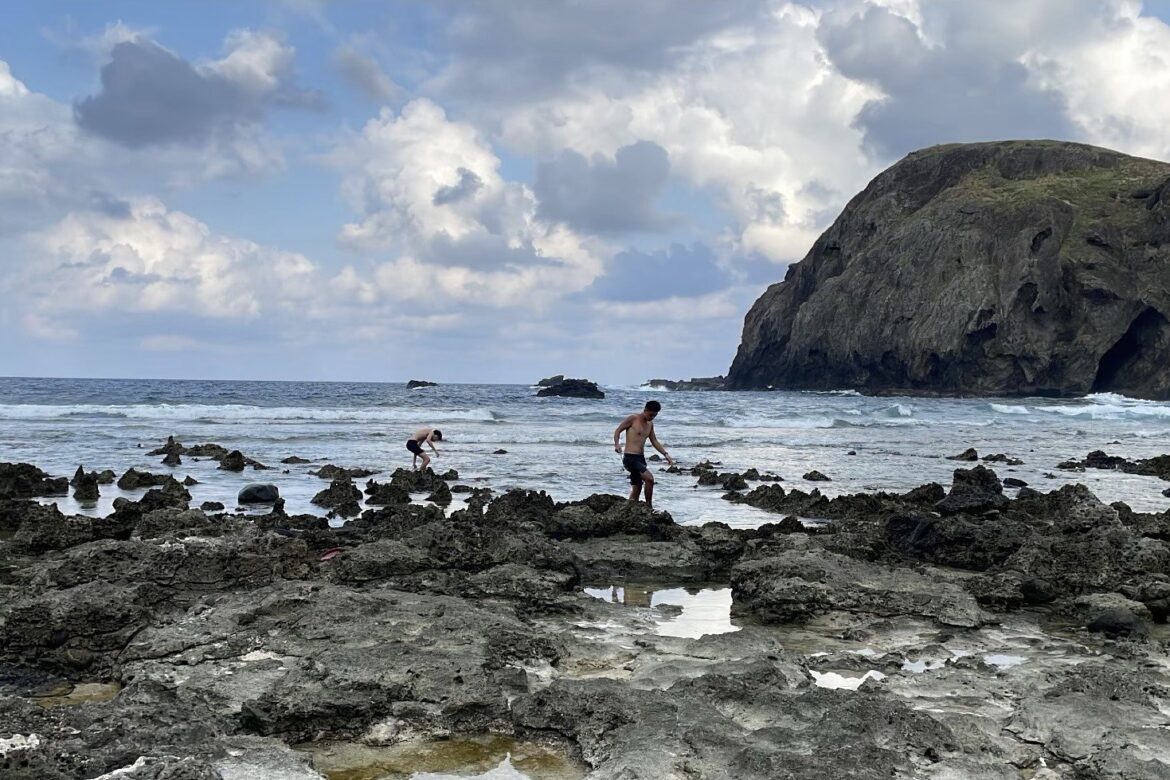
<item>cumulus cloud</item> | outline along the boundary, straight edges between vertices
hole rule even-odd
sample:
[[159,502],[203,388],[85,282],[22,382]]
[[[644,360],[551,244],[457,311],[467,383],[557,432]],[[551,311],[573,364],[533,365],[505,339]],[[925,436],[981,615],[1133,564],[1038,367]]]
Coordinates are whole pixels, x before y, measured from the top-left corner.
[[654,205],[669,178],[670,162],[667,153],[660,145],[646,140],[617,149],[612,160],[597,153],[591,160],[572,150],[564,150],[554,158],[539,164],[533,189],[539,201],[538,215],[550,221],[559,221],[579,230],[592,233],[608,233],[662,230],[676,223],[677,219],[659,212]]
[[457,184],[444,186],[436,190],[431,202],[437,206],[446,205],[458,202],[472,196],[483,187],[483,181],[477,174],[465,168],[456,169],[459,177]]
[[249,241],[216,234],[205,224],[181,212],[171,211],[154,198],[139,198],[127,202],[128,214],[111,214],[108,209],[73,212],[48,229],[29,238],[29,250],[39,261],[26,271],[22,284],[39,317],[56,321],[65,318],[83,319],[103,312],[184,314],[210,318],[251,320],[265,313],[302,310],[316,295],[316,266],[302,255],[264,247]]
[[204,145],[215,136],[231,136],[239,127],[257,124],[266,109],[274,105],[308,107],[319,105],[319,96],[291,85],[292,48],[269,34],[243,30],[230,33],[226,41],[227,54],[219,60],[196,66],[147,38],[137,37],[117,43],[110,51],[110,61],[101,68],[101,92],[76,102],[74,110],[78,125],[86,131],[130,148],[164,144]]
[[598,0],[586,3],[570,0],[519,0],[507,3],[489,4],[446,3],[453,12],[444,32],[449,45],[461,55],[433,79],[432,89],[447,94],[473,97],[499,104],[510,104],[553,95],[578,78],[600,77],[627,80],[632,72],[649,72],[664,67],[706,36],[739,24],[747,25],[767,13],[767,3],[756,0],[726,0],[714,3],[691,3],[682,8],[672,0]]
[[[930,45],[912,21],[885,8],[871,7],[856,16],[839,20],[829,16],[818,32],[829,58],[845,76],[876,86],[883,96],[868,103],[856,118],[876,156],[884,161],[939,142],[997,140],[1005,137],[1066,138],[1073,136],[1072,123],[1064,113],[1062,94],[1036,82],[1020,59],[1034,39],[1031,32],[1026,39],[1014,31],[1017,21],[988,7],[995,1],[977,6],[945,2],[923,6],[925,28],[941,38],[940,44]],[[1030,16],[1028,8],[1012,2],[1011,14]],[[1068,14],[1067,8],[1051,9],[1055,18]],[[1007,46],[1014,32],[1017,46]],[[1046,26],[1037,19],[1036,30]]]
[[405,105],[400,113],[384,108],[356,137],[345,139],[329,158],[342,172],[342,192],[361,219],[344,226],[339,237],[345,245],[372,254],[388,253],[392,256],[364,276],[354,269],[346,283],[359,297],[369,300],[425,300],[432,306],[477,305],[508,306],[523,298],[531,306],[543,305],[563,294],[585,288],[601,270],[600,254],[569,228],[540,219],[533,191],[523,184],[505,180],[500,173],[501,163],[488,142],[473,125],[449,119],[441,106],[421,98]]
[[675,243],[667,249],[647,253],[635,250],[629,250],[619,253],[614,257],[606,274],[595,281],[589,292],[601,299],[628,302],[659,300],[675,297],[702,296],[721,291],[730,285],[730,275],[718,265],[715,254],[704,244],[696,242],[689,247]]
[[339,47],[334,51],[332,62],[337,71],[342,75],[353,88],[375,101],[386,102],[397,100],[404,94],[404,90],[387,74],[374,58],[360,50],[356,45],[350,43]]
[[[824,214],[840,205],[878,169],[862,152],[862,132],[853,126],[856,115],[878,90],[841,75],[826,59],[816,35],[821,16],[807,8],[789,4],[778,7],[764,5],[751,22],[718,29],[691,43],[659,70],[640,79],[590,81],[585,75],[560,94],[502,112],[498,117],[503,141],[511,149],[541,154],[568,148],[584,156],[615,154],[617,149],[642,140],[656,143],[668,153],[672,175],[713,195],[727,214],[737,252],[759,252],[781,263],[801,257],[825,223]],[[831,183],[833,187],[809,188],[810,182]]]

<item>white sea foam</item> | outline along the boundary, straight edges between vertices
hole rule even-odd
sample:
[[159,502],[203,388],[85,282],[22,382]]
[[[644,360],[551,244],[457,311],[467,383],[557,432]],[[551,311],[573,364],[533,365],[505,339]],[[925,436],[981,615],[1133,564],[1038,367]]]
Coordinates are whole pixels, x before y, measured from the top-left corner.
[[0,404],[0,419],[31,420],[105,419],[159,421],[242,422],[278,423],[284,421],[352,422],[365,423],[415,421],[425,422],[459,421],[496,422],[504,417],[487,408],[456,410],[425,410],[408,407],[307,408],[303,407],[264,407],[248,405],[148,404],[110,406],[88,405],[18,405]]
[[991,410],[998,413],[1003,414],[1026,415],[1031,414],[1031,410],[1026,406],[1019,406],[994,403],[989,404]]

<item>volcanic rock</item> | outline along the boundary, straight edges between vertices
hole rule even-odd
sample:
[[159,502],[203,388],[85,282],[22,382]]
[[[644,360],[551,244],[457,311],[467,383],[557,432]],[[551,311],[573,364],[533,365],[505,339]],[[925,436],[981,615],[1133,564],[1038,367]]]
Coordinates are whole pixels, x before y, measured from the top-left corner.
[[26,498],[49,495],[64,495],[68,494],[69,479],[65,477],[54,478],[32,465],[24,463],[0,463],[0,499],[9,498]]
[[538,387],[550,387],[556,385],[565,381],[565,377],[563,374],[559,374],[541,379],[536,383]]
[[100,495],[97,477],[94,473],[83,473],[76,481],[73,497],[80,501],[96,501]]
[[672,391],[708,391],[725,389],[725,377],[719,376],[717,377],[694,377],[688,380],[651,379],[644,383],[642,387],[647,387]]
[[438,384],[434,382],[423,380],[409,380],[406,385],[407,389],[413,389],[438,386]]
[[157,475],[147,472],[139,471],[133,468],[129,468],[117,481],[117,487],[122,490],[132,490],[147,487],[152,487],[164,484],[165,480],[171,478],[167,475]]
[[233,450],[225,456],[220,461],[219,469],[224,470],[238,472],[243,471],[246,465],[246,460],[242,453],[238,450]]
[[253,483],[246,486],[239,491],[237,498],[238,504],[269,503],[274,503],[279,497],[279,490],[276,485],[268,484]]
[[367,496],[366,503],[373,506],[379,506],[409,504],[411,500],[410,493],[399,484],[379,483],[373,480],[369,480],[364,491]]
[[312,504],[332,509],[358,507],[362,497],[361,493],[348,477],[340,476],[333,480],[328,488],[317,493],[311,500]]
[[951,490],[936,506],[937,510],[945,515],[961,512],[975,513],[1002,508],[1009,500],[1003,495],[1001,482],[995,472],[981,465],[970,469],[955,469]]
[[536,395],[540,397],[570,397],[588,399],[605,399],[605,394],[594,381],[582,379],[565,379],[561,381],[541,388]]
[[1081,395],[1092,392],[1115,392],[1143,398],[1170,399],[1166,368],[1170,355],[1170,221],[1170,165],[1094,147],[1050,140],[941,145],[914,152],[875,178],[847,207],[801,262],[790,266],[784,280],[768,289],[746,315],[742,341],[727,378],[731,389],[859,389],[867,391],[988,395]]
[[353,479],[366,478],[378,472],[374,470],[359,468],[348,469],[330,464],[326,464],[316,471],[309,471],[310,474],[325,480],[335,480],[339,478]]

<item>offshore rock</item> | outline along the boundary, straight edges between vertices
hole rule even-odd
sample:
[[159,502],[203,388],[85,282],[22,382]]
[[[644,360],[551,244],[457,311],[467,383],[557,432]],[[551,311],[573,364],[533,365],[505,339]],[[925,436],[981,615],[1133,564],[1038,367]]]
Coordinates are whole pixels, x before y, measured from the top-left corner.
[[582,379],[564,379],[560,382],[547,386],[543,386],[536,394],[540,397],[569,397],[589,399],[605,399],[605,394],[594,381]]
[[715,377],[694,377],[688,380],[651,379],[644,383],[643,387],[673,391],[708,391],[725,389],[726,378],[722,376]]
[[1080,144],[1045,141],[1010,141],[937,146],[915,152],[876,177],[848,206],[803,259],[758,299],[745,318],[742,342],[727,377],[730,389],[816,389],[855,388],[872,392],[1067,396],[1106,391],[1159,400],[1170,394],[1170,197],[1170,165]]

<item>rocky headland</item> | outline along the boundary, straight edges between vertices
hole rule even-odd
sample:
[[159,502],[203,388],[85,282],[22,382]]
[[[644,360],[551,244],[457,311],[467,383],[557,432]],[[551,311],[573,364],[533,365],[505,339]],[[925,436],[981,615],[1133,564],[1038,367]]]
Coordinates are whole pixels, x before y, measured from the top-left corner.
[[[717,463],[695,466],[690,475],[777,515],[758,529],[677,525],[670,516],[607,494],[562,503],[541,492],[471,490],[459,510],[411,500],[411,492],[450,490],[443,475],[402,471],[364,491],[381,500],[337,528],[314,515],[212,513],[193,508],[173,477],[105,517],[68,516],[34,498],[68,489],[33,466],[3,464],[0,475],[0,775],[11,780],[96,778],[124,780],[351,777],[387,752],[417,743],[510,740],[552,751],[579,777],[604,778],[1170,778],[1170,672],[1164,625],[1170,613],[1170,513],[1145,514],[1103,503],[1081,486],[1007,492],[991,467],[957,468],[951,485],[927,484],[908,492],[823,496],[816,490],[787,489],[767,472],[720,473]],[[661,588],[729,594],[731,625],[699,637],[670,635],[679,608],[654,604]],[[330,489],[351,486],[349,473],[331,473]]]
[[1069,396],[1108,391],[1147,399],[1170,399],[1170,170],[1170,165],[1084,145],[1044,140],[943,145],[915,152],[876,177],[848,206],[800,262],[790,266],[783,281],[768,288],[746,315],[742,341],[726,380],[730,389],[856,389],[866,392],[941,394]]

